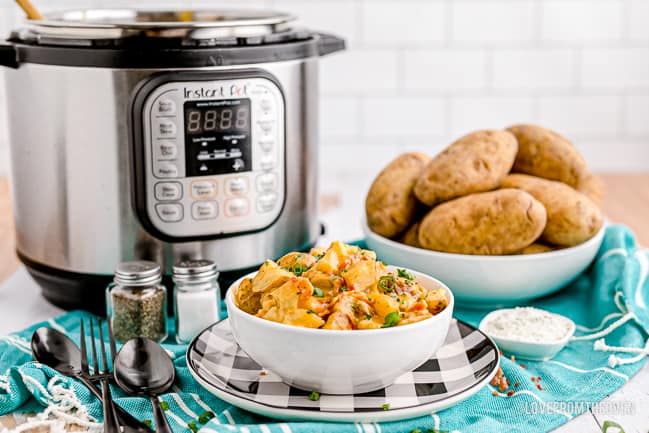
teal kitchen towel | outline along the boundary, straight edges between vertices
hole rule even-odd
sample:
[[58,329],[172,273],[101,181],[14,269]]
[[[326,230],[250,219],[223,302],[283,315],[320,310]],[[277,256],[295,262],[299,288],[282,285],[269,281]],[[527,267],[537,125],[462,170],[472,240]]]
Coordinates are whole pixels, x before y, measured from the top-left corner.
[[[257,416],[232,406],[206,392],[190,377],[185,360],[186,346],[170,343],[163,345],[173,356],[178,378],[171,392],[160,397],[166,404],[166,415],[174,431],[178,433],[198,430],[202,432],[281,433],[342,432],[357,433],[405,433],[431,430],[474,433],[497,432],[546,432],[572,419],[622,386],[645,362],[644,354],[620,353],[619,347],[643,349],[647,339],[649,288],[647,278],[649,263],[647,253],[637,249],[632,233],[624,226],[610,226],[596,260],[589,270],[566,289],[552,296],[534,301],[531,305],[569,316],[577,323],[579,340],[572,342],[553,360],[546,362],[521,362],[502,357],[501,367],[511,384],[519,383],[513,396],[508,396],[489,385],[464,402],[435,414],[400,422],[343,424],[283,422]],[[29,345],[32,332],[39,326],[51,326],[65,332],[78,343],[79,339],[79,319],[92,317],[86,312],[72,312],[0,339],[0,400],[0,415],[15,412],[40,412],[36,422],[47,423],[75,421],[92,429],[100,428],[101,406],[79,382],[62,376],[32,360]],[[148,400],[124,396],[118,389],[114,389],[117,402],[141,420],[153,420]],[[476,326],[487,311],[458,310],[455,316]],[[541,381],[532,381],[532,377],[541,377]]]

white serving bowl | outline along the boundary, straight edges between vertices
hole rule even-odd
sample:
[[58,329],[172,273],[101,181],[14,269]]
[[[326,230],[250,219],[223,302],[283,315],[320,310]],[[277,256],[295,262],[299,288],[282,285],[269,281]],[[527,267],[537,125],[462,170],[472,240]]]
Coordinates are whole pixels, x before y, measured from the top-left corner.
[[418,367],[431,357],[444,342],[451,321],[454,304],[453,295],[446,285],[429,276],[413,271],[416,280],[426,289],[441,287],[445,289],[449,303],[446,309],[431,318],[411,324],[375,330],[336,330],[310,329],[273,322],[250,315],[237,307],[234,301],[234,294],[243,278],[253,277],[255,273],[244,276],[231,285],[226,295],[226,304],[234,338],[244,351],[262,367],[279,375],[284,382],[301,389],[329,394],[355,394],[373,391],[392,384],[400,376]]
[[491,309],[496,307],[518,305],[526,301],[553,293],[564,287],[576,279],[589,265],[595,257],[601,245],[606,230],[605,224],[593,238],[577,246],[539,254],[494,256],[469,255],[438,252],[409,246],[389,239],[372,232],[363,219],[363,228],[368,248],[375,251],[379,259],[398,266],[408,267],[435,277],[443,281],[453,290],[458,306]]

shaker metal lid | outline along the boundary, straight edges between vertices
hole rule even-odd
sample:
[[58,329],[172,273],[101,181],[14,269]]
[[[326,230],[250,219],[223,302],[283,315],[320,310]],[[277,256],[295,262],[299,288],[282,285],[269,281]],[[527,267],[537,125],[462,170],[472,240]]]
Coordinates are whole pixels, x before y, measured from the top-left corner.
[[187,281],[198,282],[217,277],[219,274],[216,264],[211,260],[199,259],[194,260],[185,260],[180,262],[173,266],[173,281]]
[[262,36],[289,30],[288,22],[293,21],[295,16],[285,13],[263,10],[148,10],[126,9],[80,9],[45,14],[45,20],[27,20],[26,25],[28,30],[42,37],[82,39],[120,39],[129,37],[201,39]]
[[130,261],[128,262],[123,262],[118,264],[115,269],[114,281],[118,284],[129,286],[144,286],[158,283],[161,279],[161,268],[157,263],[149,261]]

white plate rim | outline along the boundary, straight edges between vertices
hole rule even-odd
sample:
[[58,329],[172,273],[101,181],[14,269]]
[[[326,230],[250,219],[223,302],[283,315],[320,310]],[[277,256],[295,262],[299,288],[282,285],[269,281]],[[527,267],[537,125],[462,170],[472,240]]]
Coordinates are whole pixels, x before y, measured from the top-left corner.
[[[461,322],[481,333],[485,338],[491,342],[496,351],[496,361],[492,370],[481,380],[473,384],[467,389],[442,400],[437,401],[417,406],[399,409],[380,411],[346,412],[324,412],[295,409],[278,408],[266,405],[236,396],[216,387],[203,379],[194,369],[193,365],[190,361],[190,350],[187,350],[185,358],[187,366],[192,377],[206,390],[221,399],[235,406],[253,413],[275,419],[290,421],[320,421],[341,423],[346,422],[378,422],[401,421],[436,412],[445,409],[469,398],[481,390],[493,379],[500,365],[500,355],[493,339],[474,326],[466,323]],[[192,348],[201,335],[215,325],[211,325],[197,335],[187,348]],[[222,320],[229,320],[229,317]]]

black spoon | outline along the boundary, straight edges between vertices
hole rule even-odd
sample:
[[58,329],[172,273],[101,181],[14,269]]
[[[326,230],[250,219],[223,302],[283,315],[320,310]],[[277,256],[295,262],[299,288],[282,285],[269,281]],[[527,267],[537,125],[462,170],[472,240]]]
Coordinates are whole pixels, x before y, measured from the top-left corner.
[[[81,352],[78,346],[66,335],[55,329],[46,327],[41,327],[36,330],[32,336],[31,344],[31,348],[34,359],[39,362],[52,368],[62,374],[68,376],[73,377],[81,381],[98,399],[102,399],[101,393],[92,382],[81,374]],[[115,406],[118,423],[123,427],[123,433],[150,433],[153,431],[146,426],[116,404]]]
[[156,432],[172,433],[164,414],[157,396],[168,390],[172,385],[175,379],[175,369],[171,358],[159,344],[146,338],[133,338],[122,346],[114,362],[114,373],[117,384],[128,394],[140,396],[148,396],[152,404],[156,428]]

